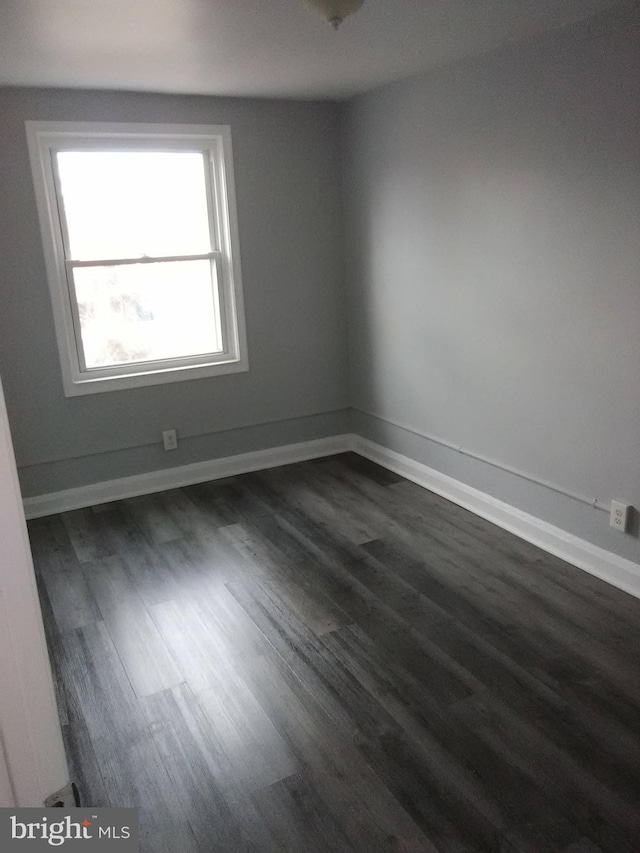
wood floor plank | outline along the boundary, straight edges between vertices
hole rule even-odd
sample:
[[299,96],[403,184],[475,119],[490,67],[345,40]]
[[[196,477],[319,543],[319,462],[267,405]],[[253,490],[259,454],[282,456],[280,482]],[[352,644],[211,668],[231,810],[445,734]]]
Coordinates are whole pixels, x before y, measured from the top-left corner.
[[191,689],[197,694],[211,688],[216,688],[224,680],[232,680],[240,676],[244,663],[260,656],[263,645],[263,639],[253,624],[240,609],[225,588],[216,590],[215,597],[196,600],[186,598],[157,605],[151,609],[153,619]]
[[172,576],[172,588],[175,594],[171,598],[203,598],[209,595],[215,596],[217,590],[244,573],[245,566],[239,554],[235,553],[229,558],[227,551],[220,543],[220,537],[216,535],[216,541],[203,542],[200,537],[186,538],[165,543],[155,547],[155,552],[166,564]]
[[602,853],[602,848],[586,837],[566,818],[554,814],[541,817],[535,821],[530,821],[511,832],[506,833],[501,842],[501,853],[539,853],[539,851],[548,851],[557,850],[563,853]]
[[203,530],[211,529],[211,519],[204,513],[200,509],[187,494],[184,489],[172,489],[156,495],[158,506],[184,538],[196,535]]
[[324,853],[328,850],[337,853],[348,853],[354,850],[336,819],[318,793],[312,781],[305,772],[301,772],[266,787],[256,795],[256,802],[262,814],[282,848],[286,850],[298,850],[310,853]]
[[79,792],[81,806],[90,805],[94,807],[110,807],[111,803],[100,768],[96,752],[94,748],[89,728],[82,715],[75,713],[75,709],[71,713],[66,724],[62,726],[62,734],[70,776]]
[[262,821],[256,808],[234,772],[233,765],[227,761],[228,753],[211,734],[210,721],[198,702],[184,684],[177,688],[143,699],[141,704],[156,746],[166,768],[174,791],[195,838],[203,850],[259,849],[258,844],[265,850],[270,849],[268,827]]
[[69,763],[84,804],[140,807],[143,851],[201,851],[415,853],[636,853],[640,818],[640,603],[464,510],[350,453],[31,521],[30,535]]
[[35,519],[28,521],[28,531],[32,556],[36,574],[40,574],[47,570],[49,564],[53,562],[54,566],[60,562],[78,560],[66,528],[60,515],[54,515]]
[[[421,543],[420,535],[426,533],[444,534],[447,538],[447,545],[453,554],[464,548],[470,549],[474,558],[467,566],[478,562],[484,574],[495,574],[494,565],[498,560],[500,577],[511,587],[510,592],[519,594],[536,617],[536,608],[556,613],[564,621],[570,620],[582,631],[593,618],[597,634],[620,641],[625,647],[636,646],[638,639],[638,624],[617,628],[617,620],[612,620],[606,625],[600,624],[598,612],[592,613],[593,600],[575,594],[575,588],[569,591],[547,570],[542,588],[539,580],[540,566],[549,563],[561,569],[564,577],[571,569],[560,561],[465,510],[406,481],[394,485],[392,490],[383,490],[363,477],[345,476],[340,467],[328,459],[327,464],[338,482],[366,499],[365,505],[375,504],[377,514],[384,511],[393,520],[388,532],[410,543],[417,537],[423,549],[434,543]],[[390,492],[394,497],[407,494],[418,508],[422,507],[424,512],[416,512],[416,508],[408,501],[403,501],[397,506],[389,498]],[[587,590],[594,579],[588,579],[586,585]],[[584,574],[573,568],[575,575]]]
[[353,847],[356,851],[419,851],[423,853],[436,853],[436,849],[386,786],[352,741],[341,734],[334,722],[279,655],[274,653],[253,665],[252,687],[272,721],[291,748],[320,798],[324,801]]
[[127,499],[123,503],[148,537],[152,543],[160,543],[173,540],[181,537],[181,532],[163,507],[157,495],[143,495],[138,497]]
[[186,487],[182,490],[185,494],[197,507],[206,512],[210,527],[216,528],[237,523],[242,519],[236,513],[237,507],[228,503],[228,489],[235,484],[236,478],[220,479],[210,483],[202,483]]
[[180,588],[174,575],[163,556],[162,544],[152,544],[132,514],[128,512],[123,502],[118,502],[100,514],[101,523],[106,537],[111,544],[112,554],[119,557],[127,576],[147,606],[169,599],[180,593]]
[[191,826],[188,822],[180,822],[159,833],[148,835],[142,839],[140,849],[141,853],[204,853],[211,849],[208,843],[203,847],[198,843]]
[[245,788],[250,790],[268,786],[295,773],[299,766],[270,720],[249,689],[241,680],[237,679],[232,685],[227,681],[224,689],[216,688],[201,692],[197,697],[197,701],[209,723],[216,740],[225,751],[235,776]]
[[104,530],[100,515],[94,513],[89,509],[79,509],[73,511],[62,513],[60,517],[67,531],[78,559],[81,563],[103,558],[113,554],[113,549]]
[[102,615],[84,576],[82,566],[77,557],[66,530],[59,519],[55,518],[32,529],[31,537],[34,561],[45,584],[51,608],[59,631],[63,632],[87,625],[102,619]]
[[555,798],[565,804],[566,814],[598,844],[602,839],[615,844],[618,850],[631,852],[636,847],[640,829],[640,816],[636,802],[630,802],[591,776],[582,766],[553,744],[531,724],[510,709],[497,696],[486,692],[482,697],[473,697],[458,704],[452,711],[488,740],[522,770],[537,780],[536,784],[547,788]]
[[[507,592],[518,595],[531,613],[531,622],[541,621],[539,610],[555,613],[564,623],[571,618],[580,632],[584,630],[591,613],[593,619],[594,635],[609,639],[610,634],[626,648],[638,648],[638,619],[626,623],[618,631],[616,618],[604,625],[599,621],[602,611],[603,599],[611,599],[605,592],[607,585],[590,577],[569,587],[563,582],[573,574],[579,578],[583,573],[471,513],[407,481],[402,481],[385,490],[366,478],[352,472],[345,474],[344,467],[336,463],[335,458],[316,462],[317,466],[326,466],[336,481],[362,498],[369,513],[372,506],[389,516],[388,537],[402,544],[414,545],[421,555],[430,554],[432,544],[427,536],[432,532],[444,534],[452,556],[462,547],[470,549],[474,559],[465,562],[465,570],[480,560],[483,576],[495,574],[493,564],[499,565],[499,576],[510,588]],[[626,612],[629,597],[615,589],[618,598],[619,611]],[[446,550],[438,555],[445,560],[445,567],[450,570]],[[589,592],[595,581],[598,594],[594,599]],[[544,577],[544,587],[540,587],[539,577]],[[630,652],[630,663],[638,657]],[[581,644],[578,635],[574,644]],[[426,530],[427,540],[421,538]],[[591,610],[595,603],[596,611]]]
[[69,703],[86,722],[95,745],[108,751],[114,742],[124,739],[134,739],[141,732],[142,720],[136,696],[105,624],[101,622],[64,634],[62,651],[59,657],[62,675],[67,690]]
[[[387,487],[380,485],[377,480],[355,472],[353,468],[342,465],[331,465],[330,461],[323,465],[317,459],[306,464],[297,475],[299,479],[303,478],[310,488],[322,495],[327,499],[334,502],[363,529],[371,531],[369,540],[383,536],[392,528],[395,522],[393,516],[389,512],[389,496],[394,496]],[[379,499],[375,502],[369,498],[373,494]],[[354,487],[356,483],[365,484],[362,488]]]
[[89,585],[104,615],[105,622],[130,680],[138,696],[150,695],[181,683],[184,679],[142,600],[131,582],[120,558],[112,557],[94,561],[87,570]]
[[[183,535],[185,548],[193,552],[190,559],[199,561],[201,556],[206,560],[206,573],[210,578],[214,574],[221,577],[226,573],[225,581],[233,580],[236,573],[243,570],[243,562],[222,533],[221,528],[226,526],[221,518],[212,517],[211,503],[209,499],[210,493],[205,491],[205,498],[198,497],[192,498],[186,489],[179,489],[157,495],[158,501],[170,516]],[[197,486],[193,487],[197,495],[202,495]]]
[[[586,704],[574,687],[573,695],[568,695],[567,689],[554,690],[481,638],[461,625],[450,625],[431,637],[435,643],[446,648],[449,654],[479,676],[486,685],[499,693],[505,703],[516,711],[525,713],[528,719],[535,719],[537,728],[542,731],[568,754],[586,761],[594,774],[621,789],[628,788],[629,792],[637,791],[640,786],[640,729],[632,731],[611,724],[611,717],[598,712],[593,703]],[[615,755],[615,763],[610,762]]]
[[297,514],[284,507],[285,516],[278,515],[276,523],[255,517],[252,522],[284,551],[301,569],[312,570],[315,583],[360,625],[373,635],[380,637],[390,654],[402,665],[411,669],[417,677],[433,684],[435,689],[441,693],[444,702],[456,700],[483,686],[475,678],[444,655],[436,652],[426,636],[413,631],[406,621],[382,600],[373,594],[357,580],[361,558],[357,551],[351,550],[350,543],[334,541],[325,533],[299,519],[299,528],[291,521]]
[[[402,482],[405,482],[401,476],[386,469],[374,462],[354,452],[348,452],[331,457],[328,457],[329,460],[358,473],[363,476],[381,486],[387,486]],[[322,459],[318,461],[321,466],[324,460]]]
[[[616,619],[602,623],[602,613],[596,611],[582,600],[553,582],[539,576],[535,564],[515,557],[519,550],[514,545],[507,549],[500,545],[492,531],[472,532],[447,520],[440,525],[439,533],[444,535],[450,547],[458,554],[472,551],[473,557],[464,564],[476,563],[488,575],[498,576],[512,594],[522,598],[532,615],[539,621],[550,625],[550,631],[560,622],[570,638],[582,638],[586,632],[594,649],[597,643],[608,646],[615,645],[619,647],[618,651],[623,654],[630,644],[639,649],[640,633],[637,624],[632,631],[626,626],[619,626]],[[597,639],[594,645],[592,638],[595,634]]]
[[[465,840],[465,833],[457,828],[455,804],[466,803],[464,810],[466,823],[473,826],[475,837],[483,837],[489,845],[504,826],[499,809],[477,789],[471,774],[424,732],[420,742],[410,741],[404,731],[370,692],[352,679],[338,657],[332,655],[321,640],[315,640],[292,615],[282,611],[275,602],[253,589],[253,602],[239,585],[232,585],[232,590],[302,682],[337,725],[353,735],[363,753],[384,770],[384,778],[390,789],[440,849],[473,849],[473,845]],[[283,643],[280,632],[286,632],[288,642]]]
[[433,738],[440,749],[447,749],[454,760],[467,769],[489,789],[509,822],[520,821],[543,812],[553,811],[553,807],[542,791],[538,790],[515,768],[477,738],[432,696],[428,686],[421,685],[407,673],[400,670],[389,661],[374,642],[358,626],[349,626],[323,638],[324,643],[342,664],[380,703],[420,748]]
[[582,571],[526,541],[456,505],[408,481],[403,481],[393,486],[393,493],[404,495],[416,506],[424,508],[429,517],[435,517],[488,545],[494,553],[508,557],[503,567],[513,569],[518,572],[522,580],[534,583],[541,578],[545,580],[545,589],[551,595],[555,595],[555,590],[563,590],[571,595],[566,601],[579,601],[601,617],[604,612],[615,613],[615,619],[599,623],[599,630],[606,634],[609,629],[618,627],[621,623],[635,634],[640,630],[633,598],[596,577]]
[[142,849],[152,849],[150,839],[158,835],[164,835],[185,822],[183,805],[176,793],[163,756],[159,751],[153,735],[147,732],[124,746],[119,744],[108,751],[101,751],[98,758],[105,788],[108,793],[111,807],[134,807],[139,810],[141,843]]
[[262,583],[267,583],[270,588],[278,591],[287,604],[314,633],[320,635],[336,629],[351,622],[351,617],[321,590],[280,552],[255,531],[248,532],[241,523],[221,528],[221,534],[230,540],[235,548],[250,561],[253,573],[258,575]]
[[36,574],[36,586],[38,591],[46,641],[48,647],[59,719],[62,726],[66,726],[68,722],[68,709],[66,689],[63,674],[61,670],[63,653],[62,644],[62,637],[52,609],[46,585],[42,576]]
[[261,658],[264,641],[255,626],[244,614],[226,590],[219,590],[214,600],[203,602],[174,602],[153,608],[153,616],[181,668],[201,710],[201,717],[207,720],[218,753],[224,753],[226,764],[239,782],[248,790],[266,786],[296,772],[298,767],[292,755],[245,682],[244,673],[250,662]]
[[[141,708],[106,626],[102,622],[67,633],[64,637],[63,671],[69,697],[69,716],[76,748],[82,748],[77,758],[83,762],[84,779],[89,771],[92,775],[91,787],[81,789],[81,801],[88,805],[96,805],[95,796],[104,796],[111,807],[135,807],[140,809],[142,835],[160,832],[183,820],[184,816],[178,805],[165,767],[150,734]],[[90,740],[81,743],[75,717],[84,721]],[[96,766],[91,766],[89,742],[95,756]],[[95,779],[96,771],[101,779],[101,786],[97,786]]]
[[491,583],[491,595],[483,594],[483,588],[470,578],[468,585],[459,584],[460,573],[455,571],[449,574],[432,562],[420,561],[419,550],[395,543],[377,541],[362,546],[389,565],[409,583],[481,637],[486,639],[559,693],[567,693],[567,698],[578,689],[584,691],[603,713],[614,713],[632,730],[638,726],[637,708],[640,701],[640,671],[630,649],[622,651],[594,639],[586,626],[578,636],[565,622],[547,614],[543,617],[533,609],[520,614],[522,604],[512,605],[509,594],[497,596],[497,591],[506,587]]
[[301,465],[290,468],[281,469],[269,479],[273,485],[283,484],[289,496],[304,513],[317,519],[318,523],[350,541],[357,545],[376,538],[381,534],[374,523],[365,518],[358,510],[357,502],[353,501],[345,490],[335,488],[329,483],[322,489],[318,488],[318,477],[309,477],[309,473],[314,471],[310,465],[306,470],[302,462]]

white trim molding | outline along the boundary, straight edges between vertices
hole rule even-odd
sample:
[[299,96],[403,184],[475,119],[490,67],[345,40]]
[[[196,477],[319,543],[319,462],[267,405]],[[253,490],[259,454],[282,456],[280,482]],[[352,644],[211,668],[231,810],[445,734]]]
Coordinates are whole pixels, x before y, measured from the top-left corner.
[[0,381],[0,539],[2,550],[0,568],[0,807],[11,805],[39,808],[50,794],[68,784],[69,776],[39,600],[23,510],[2,387]]
[[355,434],[343,434],[201,462],[89,485],[24,499],[26,518],[34,518],[136,496],[327,456],[351,450],[468,510],[573,565],[635,596],[640,598],[640,565],[619,556],[410,458]]
[[361,407],[353,407],[355,411],[381,422],[387,424],[438,445],[532,483],[538,485],[591,507],[609,514],[611,508],[610,504],[595,497],[590,497],[568,489],[550,481],[536,476],[492,458],[488,457],[469,449],[391,418],[381,416]]
[[[227,125],[201,125],[26,121],[26,130],[65,394],[68,397],[241,372],[249,370],[243,302],[231,135]],[[159,152],[166,157],[187,156],[200,158],[198,185],[202,193],[201,222],[202,232],[197,244],[180,253],[179,246],[169,247],[161,254],[132,256],[132,247],[120,248],[124,255],[112,258],[103,246],[87,257],[74,244],[75,217],[68,218],[67,202],[77,179],[66,186],[62,157],[79,158],[120,155],[155,155]],[[177,304],[186,297],[178,285],[193,262],[200,262],[202,292],[208,292],[211,314],[200,341],[182,340],[182,352],[153,355],[153,348],[138,360],[121,363],[114,362],[100,331],[100,347],[91,354],[92,333],[81,320],[81,285],[76,275],[107,268],[150,273],[157,285],[162,279],[163,271],[182,269],[177,279],[171,278],[176,295],[170,307],[143,305],[149,320],[156,309],[173,319]],[[96,329],[103,319],[111,329],[111,320],[100,299],[89,299],[96,312]],[[146,350],[145,333],[137,323],[133,344]],[[84,198],[80,204],[86,221],[93,222],[94,213]],[[91,175],[103,174],[104,161],[92,162]],[[171,197],[165,197],[166,211],[182,209]],[[136,249],[152,251],[141,234]],[[166,171],[157,163],[156,170],[160,184]],[[120,165],[117,175],[128,184],[127,173]],[[131,204],[141,188],[131,187]]]
[[617,555],[495,498],[412,459],[355,434],[351,448],[357,453],[441,496],[577,567],[635,596],[640,598],[640,565]]
[[150,472],[23,499],[26,517],[30,519],[94,505],[157,492],[236,475],[280,466],[344,452],[353,448],[354,436],[345,434],[281,446]]

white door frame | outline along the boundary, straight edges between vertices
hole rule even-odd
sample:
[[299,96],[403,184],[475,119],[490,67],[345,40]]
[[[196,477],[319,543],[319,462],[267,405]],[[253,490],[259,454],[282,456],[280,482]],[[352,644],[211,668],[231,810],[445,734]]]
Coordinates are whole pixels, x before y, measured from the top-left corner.
[[7,805],[42,807],[46,798],[66,786],[69,778],[35,578],[1,381],[0,382],[0,806],[8,799]]

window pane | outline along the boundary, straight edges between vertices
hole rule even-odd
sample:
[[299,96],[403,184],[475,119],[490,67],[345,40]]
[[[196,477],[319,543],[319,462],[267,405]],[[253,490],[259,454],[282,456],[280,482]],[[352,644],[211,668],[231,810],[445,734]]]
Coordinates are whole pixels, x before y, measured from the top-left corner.
[[216,267],[209,260],[78,268],[73,271],[86,367],[92,368],[220,352],[222,348],[218,324],[218,293]]
[[203,153],[199,152],[106,152],[92,151],[82,152],[64,151],[56,154],[69,238],[70,259],[88,260],[204,254],[211,251]]

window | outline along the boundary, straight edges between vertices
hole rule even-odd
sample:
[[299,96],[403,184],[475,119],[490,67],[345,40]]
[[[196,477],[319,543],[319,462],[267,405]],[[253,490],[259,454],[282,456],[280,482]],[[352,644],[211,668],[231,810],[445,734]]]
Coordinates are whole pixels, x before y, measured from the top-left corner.
[[248,370],[242,300],[230,133],[228,127],[202,126],[114,125],[86,123],[27,122],[27,133],[66,396],[70,396]]

